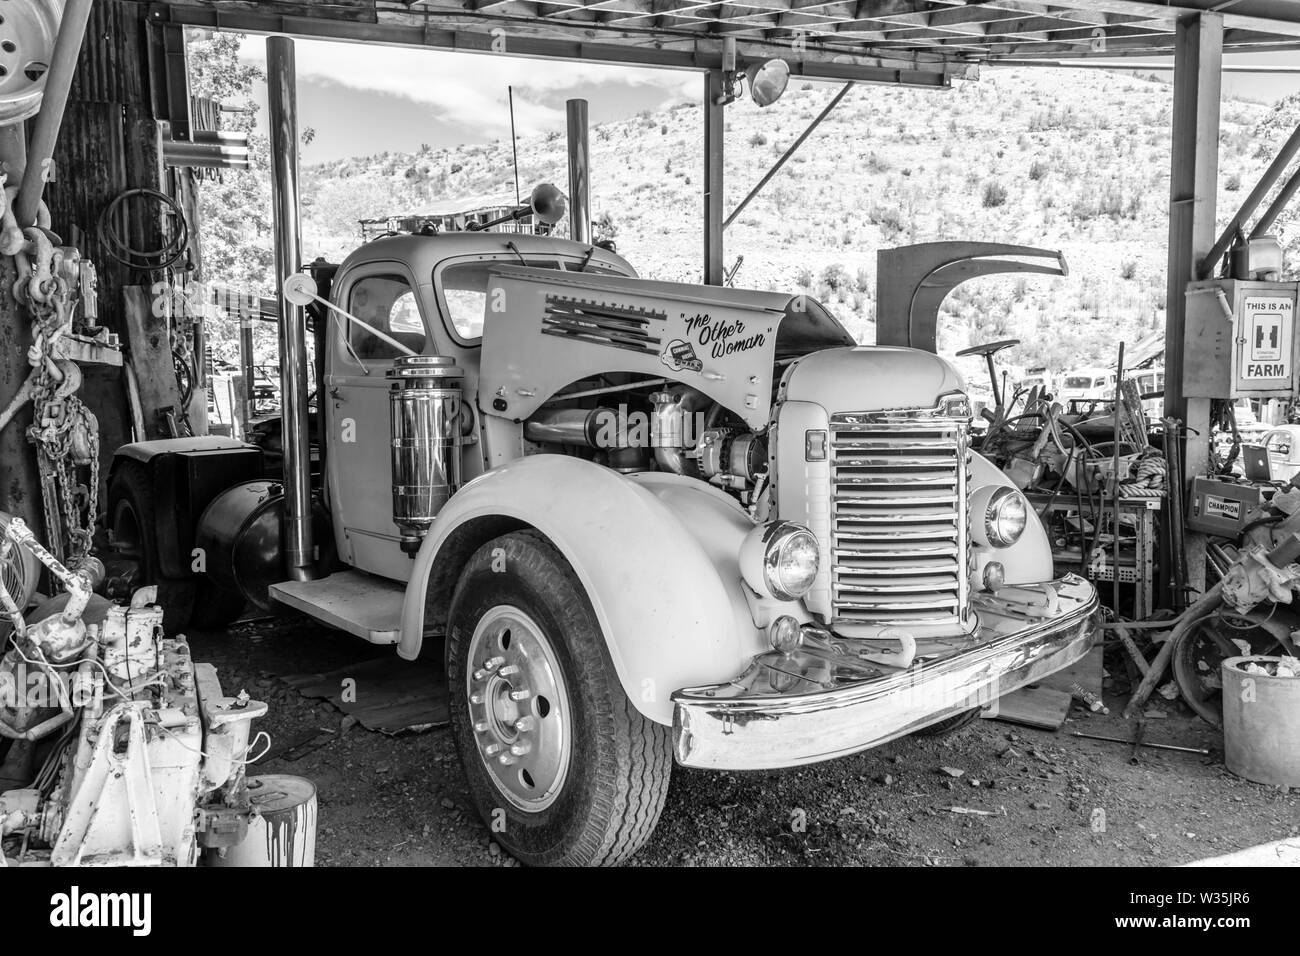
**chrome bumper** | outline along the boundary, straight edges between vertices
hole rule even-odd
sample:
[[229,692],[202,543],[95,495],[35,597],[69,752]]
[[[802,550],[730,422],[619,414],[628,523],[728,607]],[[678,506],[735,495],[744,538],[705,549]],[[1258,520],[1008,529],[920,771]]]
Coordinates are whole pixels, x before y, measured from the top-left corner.
[[673,695],[675,760],[683,766],[739,770],[772,769],[823,761],[877,746],[974,707],[987,705],[1008,692],[1034,682],[1079,660],[1091,649],[1100,631],[1097,598],[1091,584],[1070,574],[1050,584],[1004,588],[995,594],[974,597],[979,623],[972,635],[954,640],[951,653],[925,657],[904,670],[862,660],[862,654],[871,650],[858,641],[842,640],[817,629],[806,629],[805,646],[788,658],[775,653],[758,657],[745,672],[728,683],[682,689]]

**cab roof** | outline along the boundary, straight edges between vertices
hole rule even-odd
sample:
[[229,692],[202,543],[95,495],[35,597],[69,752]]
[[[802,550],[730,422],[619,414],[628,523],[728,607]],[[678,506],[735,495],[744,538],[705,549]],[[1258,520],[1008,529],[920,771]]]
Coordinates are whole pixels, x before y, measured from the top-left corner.
[[429,236],[417,235],[399,235],[382,237],[364,244],[348,255],[341,264],[340,272],[357,265],[377,261],[398,261],[406,263],[418,275],[429,276],[437,265],[448,258],[479,255],[488,256],[514,256],[516,251],[525,258],[560,255],[582,259],[590,254],[591,260],[630,276],[636,277],[636,270],[622,257],[599,246],[551,236],[483,231],[447,232]]

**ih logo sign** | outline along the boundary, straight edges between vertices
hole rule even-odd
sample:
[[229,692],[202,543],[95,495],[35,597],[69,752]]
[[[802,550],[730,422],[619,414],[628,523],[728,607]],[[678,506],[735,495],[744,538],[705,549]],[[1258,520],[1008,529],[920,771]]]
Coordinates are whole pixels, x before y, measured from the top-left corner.
[[1246,382],[1253,380],[1288,380],[1292,375],[1293,305],[1292,299],[1273,296],[1246,296],[1244,303],[1244,323],[1242,341],[1241,379]]

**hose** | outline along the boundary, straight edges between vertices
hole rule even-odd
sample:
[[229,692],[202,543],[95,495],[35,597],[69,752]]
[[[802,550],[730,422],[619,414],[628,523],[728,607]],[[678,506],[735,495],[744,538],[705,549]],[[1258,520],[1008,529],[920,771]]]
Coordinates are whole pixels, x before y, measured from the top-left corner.
[[[188,251],[190,228],[184,212],[175,199],[157,190],[141,187],[136,187],[122,191],[101,210],[97,225],[97,235],[103,247],[113,259],[129,268],[147,271],[165,271],[181,260]],[[176,222],[176,227],[170,239],[157,249],[137,249],[124,240],[115,229],[114,220],[121,206],[136,196],[154,200],[166,206]]]

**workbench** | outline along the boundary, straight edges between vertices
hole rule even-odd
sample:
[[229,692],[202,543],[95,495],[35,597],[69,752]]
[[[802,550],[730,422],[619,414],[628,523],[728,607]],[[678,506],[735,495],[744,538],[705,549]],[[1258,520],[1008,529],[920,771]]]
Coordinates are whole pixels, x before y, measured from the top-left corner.
[[[1135,526],[1131,530],[1134,543],[1130,546],[1121,542],[1118,572],[1119,583],[1134,586],[1134,616],[1138,619],[1149,619],[1154,611],[1156,554],[1158,547],[1156,516],[1163,508],[1164,499],[1159,497],[1121,497],[1118,502],[1119,514],[1133,517]],[[1060,548],[1053,539],[1053,560],[1056,565],[1076,566],[1084,576],[1095,582],[1115,581],[1113,538],[1104,530],[1099,537],[1099,545],[1092,555],[1083,555],[1078,545],[1078,534],[1071,533]],[[1056,495],[1027,492],[1026,497],[1034,511],[1041,515],[1051,537],[1049,512],[1080,512],[1079,502],[1071,491]],[[1094,515],[1097,502],[1095,494],[1091,500],[1084,495],[1081,517],[1094,525],[1103,527],[1110,521],[1116,501],[1104,494],[1101,499],[1101,522]]]

